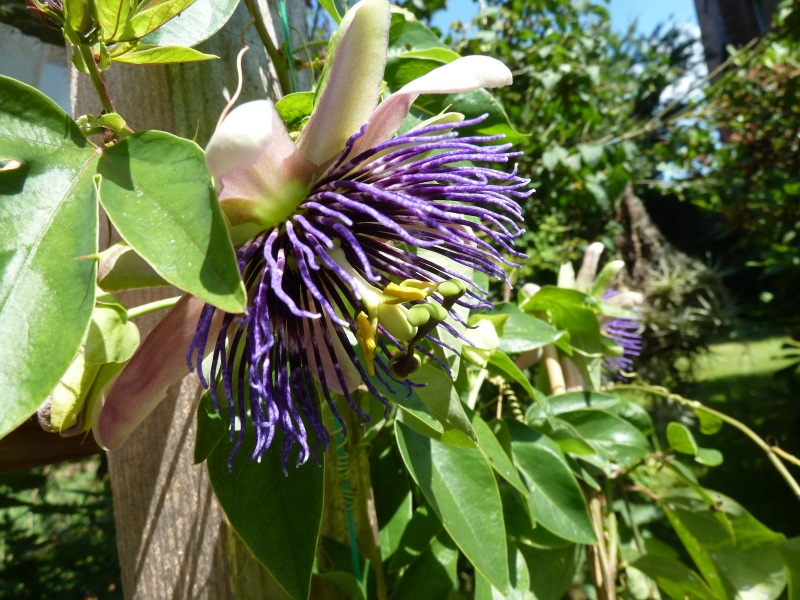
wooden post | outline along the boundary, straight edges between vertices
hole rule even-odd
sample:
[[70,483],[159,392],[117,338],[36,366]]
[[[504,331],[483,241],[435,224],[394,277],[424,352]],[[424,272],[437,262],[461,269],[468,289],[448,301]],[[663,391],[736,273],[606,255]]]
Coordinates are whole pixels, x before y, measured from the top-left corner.
[[[192,465],[195,430],[195,408],[201,393],[195,375],[170,388],[169,395],[120,450],[108,454],[124,594],[126,598],[201,598],[218,599],[252,597],[281,598],[281,592],[260,566],[246,552],[227,524],[210,487],[206,467]],[[241,32],[251,18],[241,3],[233,18],[220,33],[198,47],[202,51],[220,56],[220,60],[176,66],[131,66],[115,64],[105,73],[106,85],[118,111],[134,130],[161,129],[205,144],[215,127],[221,112],[237,86],[236,57],[241,47]],[[278,80],[254,28],[250,26],[244,38],[252,49],[244,56],[244,83],[241,100],[279,96]],[[71,80],[74,115],[100,113],[100,104],[88,78],[73,71]],[[141,290],[123,296],[123,301],[138,304],[177,294],[175,290]],[[290,20],[299,30],[304,30],[304,9],[301,0],[289,0]],[[162,315],[158,314],[136,320],[144,337]],[[274,35],[273,19],[263,1],[261,7],[269,31]],[[101,245],[106,238],[101,227]]]

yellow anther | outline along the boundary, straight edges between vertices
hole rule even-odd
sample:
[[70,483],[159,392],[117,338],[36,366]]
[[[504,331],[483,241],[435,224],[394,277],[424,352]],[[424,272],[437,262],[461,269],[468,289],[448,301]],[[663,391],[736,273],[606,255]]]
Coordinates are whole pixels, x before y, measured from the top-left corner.
[[407,279],[402,281],[400,285],[402,286],[415,288],[427,291],[429,294],[436,290],[439,284],[434,283],[429,281],[425,281],[412,279]]
[[422,300],[429,296],[435,287],[431,288],[430,285],[423,288],[409,285],[404,282],[400,284],[389,283],[382,292],[386,295],[403,301]]
[[374,320],[374,325],[363,311],[356,316],[356,322],[358,329],[356,336],[358,342],[364,356],[367,372],[371,375],[375,375],[374,363],[377,345],[376,341],[377,319]]

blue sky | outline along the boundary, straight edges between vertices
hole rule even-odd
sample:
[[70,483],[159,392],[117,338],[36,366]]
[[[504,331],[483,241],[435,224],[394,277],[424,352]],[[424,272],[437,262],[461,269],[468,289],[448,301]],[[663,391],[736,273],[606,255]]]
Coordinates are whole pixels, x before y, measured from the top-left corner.
[[[627,0],[611,0],[609,4],[613,28],[620,32],[624,31],[632,21],[637,20],[639,30],[643,33],[651,33],[658,23],[665,22],[671,19],[678,23],[688,22],[696,26],[696,15],[693,0],[663,0],[657,1]],[[469,21],[477,11],[477,2],[470,0],[449,0],[447,10],[443,13],[439,13],[433,23],[442,28],[447,28],[452,21],[458,19]]]

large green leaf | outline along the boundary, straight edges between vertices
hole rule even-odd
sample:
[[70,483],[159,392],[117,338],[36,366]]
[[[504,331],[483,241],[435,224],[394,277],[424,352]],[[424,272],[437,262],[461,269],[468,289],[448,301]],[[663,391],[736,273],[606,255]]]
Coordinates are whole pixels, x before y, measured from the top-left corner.
[[496,305],[491,314],[500,314],[509,315],[502,328],[501,342],[499,349],[508,354],[521,353],[542,347],[546,345],[555,343],[565,335],[565,331],[560,331],[535,316],[524,312],[513,303],[501,303]]
[[468,408],[465,408],[478,440],[478,446],[494,470],[520,493],[527,498],[528,492],[510,458],[488,424],[475,412]]
[[458,588],[457,568],[458,550],[451,539],[443,530],[428,544],[423,552],[409,567],[402,575],[392,593],[392,600],[439,600],[447,597]]
[[97,16],[102,32],[102,39],[107,42],[117,40],[122,33],[132,10],[136,4],[135,0],[95,0],[95,5]]
[[233,528],[247,546],[287,593],[295,600],[306,600],[309,595],[312,570],[323,509],[324,469],[313,464],[304,465],[284,475],[281,462],[282,433],[278,431],[269,450],[259,462],[249,460],[255,445],[255,434],[249,426],[243,445],[232,459],[232,469],[228,471],[228,462],[233,445],[226,437],[214,447],[207,459],[209,476],[213,489]]
[[646,574],[658,583],[659,588],[671,598],[678,600],[689,598],[693,600],[721,600],[705,583],[698,574],[690,569],[674,558],[660,555],[652,555],[648,554],[635,561],[632,566]]
[[[779,596],[786,584],[787,577],[778,548],[784,539],[782,535],[774,533],[758,521],[736,502],[718,493],[709,491],[703,496],[692,490],[678,489],[662,495],[660,506],[709,587],[721,598],[738,597],[753,600],[758,599],[773,600]],[[733,533],[716,518],[717,512],[724,512],[729,520]],[[709,496],[714,503],[709,507],[708,499],[705,495]]]
[[519,422],[508,419],[507,423],[509,428],[514,461],[517,467],[522,473],[530,492],[529,507],[534,520],[561,538],[579,543],[590,544],[596,543],[596,538],[586,503],[576,479],[556,444],[544,435]]
[[410,564],[423,553],[425,549],[429,547],[431,541],[442,529],[441,522],[428,506],[423,503],[414,513],[402,533],[397,550],[388,567],[389,573],[394,573],[399,571]]
[[381,558],[385,561],[392,557],[399,548],[403,534],[412,518],[412,497],[409,480],[401,458],[392,443],[380,452],[373,451],[370,455],[370,473],[373,493],[375,498],[375,509],[379,530]]
[[[507,594],[500,592],[478,573],[475,579],[475,600],[537,600],[538,596],[534,595],[530,588],[530,572],[524,556],[515,545],[509,546],[508,565],[510,577],[510,589]],[[535,568],[540,569],[539,564]]]
[[424,386],[416,388],[415,392],[423,402],[430,412],[443,426],[445,436],[451,429],[464,434],[457,439],[463,439],[468,444],[477,444],[477,438],[459,397],[452,380],[440,369],[423,363],[410,377],[413,382]]
[[580,410],[561,414],[559,418],[572,426],[582,438],[602,457],[622,466],[629,466],[646,456],[650,449],[648,441],[640,431],[626,420],[601,410]]
[[520,545],[520,550],[526,562],[530,572],[530,588],[535,595],[536,600],[559,600],[564,598],[575,577],[575,572],[579,565],[580,549],[574,545],[570,545],[558,548],[541,549],[525,545]]
[[191,62],[210,60],[218,58],[216,55],[205,54],[194,49],[180,46],[155,46],[143,45],[138,47],[135,51],[129,52],[113,57],[112,61],[121,63],[130,64],[150,65],[157,64],[167,64]]
[[786,541],[783,545],[778,548],[786,568],[788,579],[788,600],[800,600],[800,537],[796,537]]
[[159,28],[189,7],[196,0],[151,0],[140,4],[138,9],[129,19],[125,25],[122,34],[117,37],[118,40],[127,41],[139,39]]
[[53,101],[27,85],[0,76],[0,235],[0,387],[3,391],[0,401],[0,437],[6,435],[31,415],[56,385],[75,357],[88,326],[94,304],[96,261],[88,258],[97,252],[97,205],[92,177],[98,150],[83,135],[75,124]]
[[492,468],[478,448],[458,448],[441,443],[419,434],[397,421],[395,431],[401,453],[406,466],[431,507],[438,516],[449,534],[476,570],[502,592],[508,589],[509,577],[506,559],[506,540],[501,501]]
[[193,142],[158,131],[144,131],[132,135],[104,152],[98,164],[98,171],[103,177],[101,201],[112,222],[129,245],[154,267],[159,275],[177,287],[228,312],[239,313],[245,310],[245,291],[238,269],[233,248],[204,161],[202,150]]
[[193,46],[207,39],[223,27],[226,22],[230,19],[239,3],[239,0],[196,0],[190,6],[180,13],[179,17],[172,19],[143,38],[143,43],[164,46]]

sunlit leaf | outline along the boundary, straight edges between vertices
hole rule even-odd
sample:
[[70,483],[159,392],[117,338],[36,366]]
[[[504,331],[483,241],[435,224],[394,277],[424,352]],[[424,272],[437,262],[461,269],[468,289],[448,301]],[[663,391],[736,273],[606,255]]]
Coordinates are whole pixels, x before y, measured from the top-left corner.
[[0,175],[0,269],[0,385],[4,391],[0,400],[0,437],[4,436],[30,416],[53,389],[75,357],[88,326],[94,305],[96,261],[98,214],[92,174],[99,151],[83,135],[76,124],[51,100],[29,86],[0,76],[0,159],[7,161]]
[[454,541],[474,567],[496,587],[501,590],[508,589],[508,568],[506,562],[506,541],[501,502],[494,474],[481,451],[476,448],[456,448],[420,435],[398,421],[394,426],[399,448],[406,466],[428,502]]

